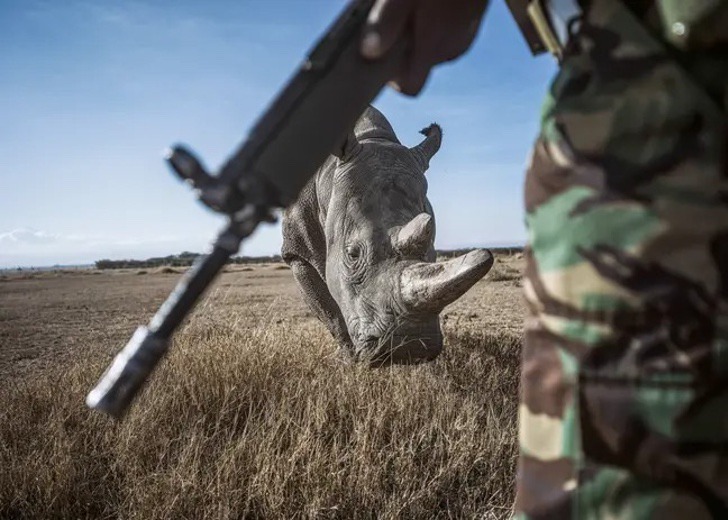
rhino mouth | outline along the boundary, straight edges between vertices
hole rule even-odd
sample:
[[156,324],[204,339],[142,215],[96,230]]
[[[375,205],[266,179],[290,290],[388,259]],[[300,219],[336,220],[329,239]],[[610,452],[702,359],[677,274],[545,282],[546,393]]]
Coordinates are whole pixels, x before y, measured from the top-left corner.
[[436,359],[443,349],[443,338],[438,322],[437,326],[428,327],[429,330],[419,327],[415,334],[404,331],[391,333],[379,338],[369,340],[356,346],[354,352],[354,361],[366,363],[373,367],[394,364],[409,365],[430,362]]

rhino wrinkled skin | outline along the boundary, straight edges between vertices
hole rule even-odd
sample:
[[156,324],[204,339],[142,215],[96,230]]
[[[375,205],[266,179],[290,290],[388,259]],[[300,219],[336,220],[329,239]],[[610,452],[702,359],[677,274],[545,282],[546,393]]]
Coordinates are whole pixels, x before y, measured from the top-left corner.
[[430,160],[440,147],[442,132],[435,123],[422,131],[426,139],[410,149],[400,144],[386,117],[369,106],[335,155],[331,155],[304,189],[296,203],[286,210],[283,217],[283,258],[291,267],[304,299],[337,340],[343,353],[350,359],[380,363],[384,361],[402,363],[433,360],[441,352],[443,342],[439,319],[440,310],[464,293],[489,271],[494,259],[488,250],[477,250],[445,262],[435,262],[435,226],[433,210],[426,196],[427,186],[425,175]]

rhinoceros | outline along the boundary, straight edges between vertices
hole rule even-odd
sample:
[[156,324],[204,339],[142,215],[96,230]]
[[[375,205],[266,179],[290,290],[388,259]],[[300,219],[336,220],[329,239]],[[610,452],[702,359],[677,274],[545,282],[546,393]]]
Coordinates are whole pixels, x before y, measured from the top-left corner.
[[327,159],[304,189],[296,202],[284,212],[282,257],[292,270],[303,297],[313,312],[327,327],[336,340],[345,358],[356,361],[406,363],[434,360],[444,347],[439,314],[444,307],[461,296],[490,270],[494,258],[489,250],[476,250],[447,261],[436,262],[434,243],[435,225],[433,210],[426,196],[427,186],[425,175],[430,160],[440,147],[442,136],[441,126],[433,123],[423,130],[424,140],[412,148],[401,145],[385,116],[373,107],[368,107],[341,146]]

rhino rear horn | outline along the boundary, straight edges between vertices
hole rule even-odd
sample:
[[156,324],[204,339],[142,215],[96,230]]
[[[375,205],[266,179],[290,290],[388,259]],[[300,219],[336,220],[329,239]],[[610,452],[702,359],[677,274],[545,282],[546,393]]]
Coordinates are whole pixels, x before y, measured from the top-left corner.
[[407,307],[415,311],[438,312],[461,296],[488,272],[493,265],[494,259],[490,251],[486,250],[476,250],[447,261],[431,263],[419,263],[406,267],[403,271],[401,277],[401,291],[403,301]]
[[410,150],[421,167],[423,172],[427,170],[431,159],[439,149],[442,141],[442,129],[438,124],[433,123],[419,132],[427,137],[422,142],[410,149]]
[[404,256],[415,257],[422,257],[426,255],[432,243],[434,236],[434,220],[430,214],[423,212],[416,216],[399,230],[394,239],[394,246],[397,251]]

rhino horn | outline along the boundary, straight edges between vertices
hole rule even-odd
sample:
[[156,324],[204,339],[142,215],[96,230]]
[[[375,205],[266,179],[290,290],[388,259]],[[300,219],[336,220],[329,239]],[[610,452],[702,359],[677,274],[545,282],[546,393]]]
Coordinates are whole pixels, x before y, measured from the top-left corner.
[[468,253],[447,261],[431,263],[418,263],[405,268],[401,276],[401,291],[403,300],[406,306],[412,310],[438,312],[461,296],[488,272],[493,265],[494,259],[490,251],[486,250],[475,250]]
[[438,124],[434,123],[420,131],[420,133],[426,136],[424,140],[414,147],[410,148],[410,150],[421,167],[423,172],[427,170],[431,159],[439,149],[442,141],[442,132],[441,128]]
[[404,256],[421,257],[425,255],[431,246],[434,234],[434,220],[430,214],[424,212],[417,215],[405,225],[400,228],[395,237],[394,242],[394,246],[397,251]]

